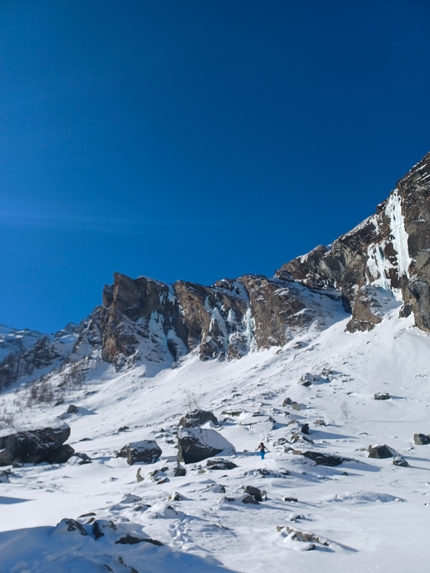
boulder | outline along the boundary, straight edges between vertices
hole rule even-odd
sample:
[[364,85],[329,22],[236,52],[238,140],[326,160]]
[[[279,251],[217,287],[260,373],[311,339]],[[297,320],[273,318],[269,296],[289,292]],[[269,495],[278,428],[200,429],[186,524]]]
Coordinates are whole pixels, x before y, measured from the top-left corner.
[[129,465],[132,465],[138,462],[149,464],[155,463],[161,455],[162,451],[155,441],[151,440],[143,440],[141,441],[131,443],[123,447],[120,451],[116,453],[116,457],[122,457],[126,458]]
[[[280,532],[285,531],[293,540],[308,543],[317,543],[324,546],[329,546],[329,543],[324,539],[314,534],[297,530],[294,529],[288,526],[277,526],[277,530]],[[315,549],[315,546],[311,547],[308,549]]]
[[387,445],[383,444],[373,446],[369,446],[367,450],[368,452],[369,457],[372,458],[383,459],[393,457],[393,451]]
[[212,422],[214,425],[218,425],[218,421],[214,414],[210,411],[200,409],[196,409],[190,412],[189,412],[182,417],[179,422],[179,427],[198,427],[203,425],[208,422]]
[[387,400],[391,398],[390,394],[386,393],[375,393],[374,396],[374,400]]
[[395,456],[392,463],[397,466],[404,467],[409,467],[409,465],[408,463],[403,457],[399,456]]
[[299,385],[307,387],[311,386],[315,381],[315,377],[316,378],[313,374],[309,373],[304,373],[306,374],[303,374],[298,382]]
[[259,503],[254,496],[250,495],[246,495],[242,497],[241,501],[245,504],[259,504]]
[[68,410],[67,408],[67,413],[70,414],[78,413],[79,410],[77,406],[73,405],[69,405]]
[[263,499],[261,490],[260,489],[253,486],[246,486],[244,491],[255,499],[256,502],[260,502]]
[[206,464],[209,469],[214,470],[230,470],[235,468],[238,467],[236,464],[230,461],[222,459],[223,458],[218,458],[214,460],[208,460],[207,464]]
[[430,435],[427,435],[420,433],[416,434],[414,434],[414,443],[417,445],[425,445],[430,444]]
[[15,463],[39,463],[43,462],[56,463],[63,463],[69,459],[74,452],[73,448],[63,445],[70,435],[70,427],[66,424],[62,424],[61,426],[20,432],[0,437],[0,466],[11,465]]
[[182,477],[186,475],[186,469],[178,463],[176,467],[173,470],[173,476],[176,477]]
[[57,449],[52,452],[48,455],[46,457],[45,461],[52,464],[58,464],[67,462],[75,452],[73,448],[70,445],[66,444],[61,446]]
[[208,458],[213,457],[225,450],[232,453],[235,451],[234,446],[215,430],[198,428],[182,428],[178,434],[178,451],[177,460],[186,463],[196,463]]

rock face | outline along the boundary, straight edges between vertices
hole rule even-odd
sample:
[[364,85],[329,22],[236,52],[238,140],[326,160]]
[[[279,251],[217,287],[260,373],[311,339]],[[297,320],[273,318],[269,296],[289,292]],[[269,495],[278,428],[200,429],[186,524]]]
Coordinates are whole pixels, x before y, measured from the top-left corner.
[[138,462],[149,464],[155,463],[161,455],[162,451],[155,441],[151,440],[141,440],[143,441],[134,442],[125,446],[117,453],[116,457],[122,457],[127,458],[127,464],[132,465]]
[[262,276],[246,275],[236,280],[222,280],[209,287],[181,281],[169,285],[144,277],[134,280],[117,273],[114,277],[114,285],[105,287],[103,295],[103,305],[100,310],[100,328],[103,359],[119,367],[140,359],[156,363],[175,361],[196,348],[202,361],[212,358],[240,358],[251,350],[285,344],[293,335],[294,330],[309,325],[326,314],[320,298],[298,283],[280,278],[269,279]]
[[276,274],[280,277],[292,277],[312,289],[332,290],[342,294],[345,308],[353,313],[347,329],[352,331],[372,329],[381,320],[378,290],[397,291],[404,304],[402,311],[403,316],[414,312],[416,326],[430,332],[430,152],[402,178],[386,201],[378,205],[377,212],[351,231],[333,242],[330,249],[321,245],[309,253],[286,264]]
[[14,463],[33,463],[35,464],[43,462],[54,463],[64,463],[73,455],[74,451],[69,445],[63,445],[70,435],[70,427],[65,424],[56,428],[48,428],[37,430],[18,432],[18,433],[0,437],[0,466],[12,465]]
[[232,453],[235,451],[234,446],[229,442],[220,434],[214,430],[198,428],[183,428],[178,434],[178,451],[177,460],[186,463],[196,463],[208,458],[215,456],[222,451],[226,450]]

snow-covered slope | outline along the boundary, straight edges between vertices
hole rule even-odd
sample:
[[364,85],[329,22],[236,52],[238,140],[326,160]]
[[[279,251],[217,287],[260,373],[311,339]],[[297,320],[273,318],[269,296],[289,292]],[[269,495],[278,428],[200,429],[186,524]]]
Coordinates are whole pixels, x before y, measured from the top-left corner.
[[0,361],[4,359],[8,354],[15,353],[24,352],[33,347],[35,343],[46,335],[39,332],[26,329],[22,330],[19,330],[2,325],[0,325]]
[[[0,540],[2,573],[129,571],[163,573],[172,571],[235,572],[255,573],[264,571],[304,573],[310,570],[341,573],[427,571],[430,551],[423,536],[429,521],[429,446],[414,446],[413,434],[430,432],[428,413],[430,401],[430,336],[413,326],[412,318],[398,318],[398,303],[385,292],[380,298],[382,322],[369,332],[351,334],[344,331],[349,317],[339,308],[330,325],[305,331],[285,346],[252,353],[239,360],[201,362],[196,354],[187,356],[178,366],[148,377],[143,366],[119,373],[101,360],[82,383],[67,387],[61,406],[35,404],[29,409],[21,407],[27,391],[4,393],[2,407],[14,412],[14,425],[19,428],[51,424],[74,403],[79,412],[61,417],[71,426],[70,445],[93,460],[82,466],[74,456],[66,465],[41,465],[12,468],[8,483],[0,483],[1,526]],[[173,477],[179,417],[196,404],[214,412],[220,422],[219,433],[237,449],[235,454],[217,456],[235,463],[237,467],[229,470],[211,470],[204,462],[186,465],[186,476]],[[116,458],[114,453],[128,443],[146,439],[157,441],[163,452],[156,464],[129,466],[124,458]],[[392,459],[368,458],[367,446],[384,442],[407,461],[410,467],[393,466]],[[336,467],[318,466],[297,451],[330,454],[350,459]],[[242,503],[246,485],[264,489],[268,498],[256,505]],[[116,543],[128,536],[159,541],[163,546],[143,542],[132,545]],[[262,440],[271,452],[261,461],[255,449]],[[73,529],[73,522],[57,524],[64,518],[78,519],[86,536]],[[309,387],[297,383],[306,372],[315,375]],[[314,538],[303,541],[292,530],[314,534]],[[106,535],[95,539],[92,519]],[[374,393],[389,393],[390,399],[374,400]],[[137,482],[136,473],[139,467],[144,481]],[[307,422],[310,434],[299,431]],[[283,406],[286,397],[291,399],[290,405]]]

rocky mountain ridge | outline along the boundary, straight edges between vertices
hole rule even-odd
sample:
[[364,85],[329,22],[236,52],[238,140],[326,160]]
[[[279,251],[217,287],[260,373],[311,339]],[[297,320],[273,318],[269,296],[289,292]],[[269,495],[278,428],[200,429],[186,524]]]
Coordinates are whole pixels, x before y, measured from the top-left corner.
[[256,275],[245,275],[236,279],[223,279],[209,287],[182,281],[170,285],[145,277],[133,279],[116,272],[113,285],[104,287],[102,305],[77,327],[51,337],[38,338],[31,347],[7,355],[0,365],[0,389],[33,374],[92,357],[113,364],[117,370],[144,361],[150,366],[173,366],[190,352],[196,352],[201,359],[237,359],[254,350],[284,345],[305,329],[326,327],[346,312],[351,315],[347,328],[350,332],[370,330],[383,319],[381,297],[399,301],[401,317],[414,314],[416,326],[430,332],[430,152],[400,180],[387,199],[377,207],[377,212],[351,231],[335,240],[329,247],[320,245],[309,253],[283,265],[272,278]]

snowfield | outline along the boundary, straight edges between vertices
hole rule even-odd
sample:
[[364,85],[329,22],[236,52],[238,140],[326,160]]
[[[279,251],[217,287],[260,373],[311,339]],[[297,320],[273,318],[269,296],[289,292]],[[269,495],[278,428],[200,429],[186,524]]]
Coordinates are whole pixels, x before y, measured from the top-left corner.
[[[44,404],[25,407],[25,390],[13,388],[1,395],[0,416],[6,412],[14,427],[4,425],[2,433],[66,422],[71,427],[70,446],[91,458],[91,463],[79,465],[82,460],[74,455],[66,464],[41,464],[12,468],[0,484],[0,573],[88,573],[104,571],[150,573],[188,572],[298,573],[429,572],[430,553],[427,536],[430,519],[430,446],[414,445],[414,433],[430,433],[430,337],[413,326],[412,318],[398,319],[399,304],[388,294],[381,297],[383,321],[370,332],[350,334],[344,331],[349,317],[339,312],[330,326],[318,325],[289,342],[285,347],[251,353],[238,361],[202,361],[190,354],[175,368],[152,369],[143,364],[125,372],[116,373],[111,366],[95,360],[84,381],[71,389],[62,405]],[[237,465],[233,469],[212,470],[203,462],[185,465],[186,475],[175,477],[178,419],[195,406],[214,412],[220,426],[209,423],[203,428],[215,430],[236,449],[216,456]],[[128,465],[127,460],[114,456],[124,445],[143,440],[155,440],[163,452],[156,463]],[[368,457],[367,447],[384,443],[410,464],[407,468],[392,464],[393,458],[377,459]],[[311,451],[349,459],[334,467],[319,465],[297,452]],[[263,500],[257,504],[243,502],[247,485],[262,489]],[[297,383],[305,373],[317,375],[310,387]],[[255,450],[262,440],[270,451],[262,461]],[[389,393],[390,399],[374,400],[375,393]],[[71,403],[78,407],[78,412],[63,415]],[[138,468],[144,480],[137,481]]]

